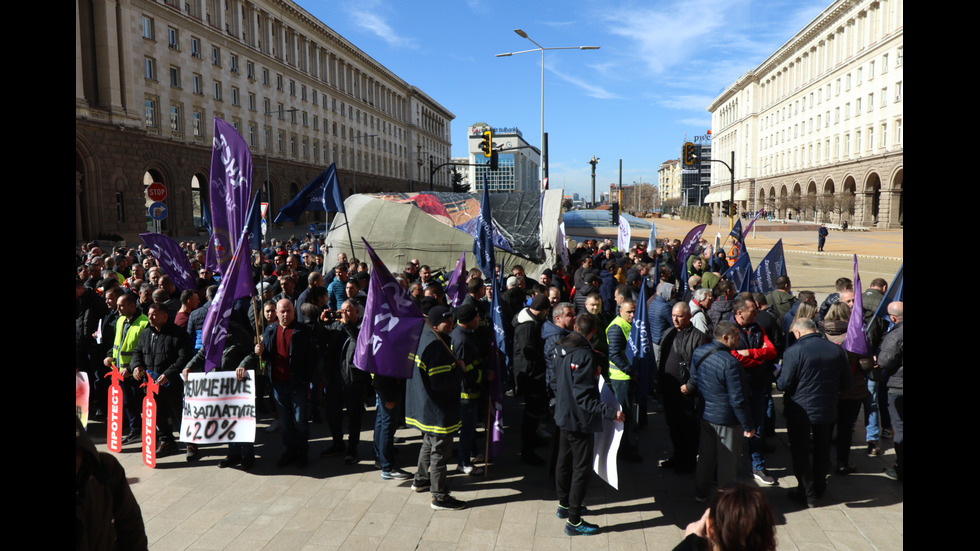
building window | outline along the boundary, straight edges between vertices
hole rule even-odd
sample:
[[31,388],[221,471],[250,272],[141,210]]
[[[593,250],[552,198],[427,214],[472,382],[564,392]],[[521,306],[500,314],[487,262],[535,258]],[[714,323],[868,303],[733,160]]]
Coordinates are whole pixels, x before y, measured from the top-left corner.
[[149,17],[144,15],[142,18],[142,37],[145,39],[154,40],[154,23],[153,19]]
[[312,102],[314,105],[318,105],[318,97],[317,92],[316,90],[312,90]]
[[155,59],[147,57],[144,61],[144,73],[145,79],[150,80],[156,80]]
[[880,89],[879,108],[883,108],[886,106],[887,102],[887,87],[884,87]]
[[179,50],[179,46],[178,33],[177,29],[172,27],[168,27],[168,45],[170,49]]
[[262,73],[262,82],[265,86],[270,84],[270,74],[268,69],[267,68],[263,68]]
[[170,123],[171,131],[175,133],[180,133],[182,129],[180,107],[173,104],[170,108]]
[[145,125],[150,128],[158,127],[157,106],[156,101],[153,99],[145,99]]
[[898,81],[895,86],[895,102],[899,102],[902,101],[902,97],[903,89],[902,81]]
[[254,94],[254,93],[249,92],[248,95],[248,106],[249,110],[254,111],[256,110],[256,98]]
[[305,85],[301,85],[301,99],[304,101],[308,100],[307,99],[307,89]]
[[247,61],[246,64],[247,73],[247,77],[248,79],[253,81],[255,80],[254,63],[250,61]]
[[289,82],[289,95],[295,97],[296,95],[296,85],[295,81],[291,79]]
[[202,93],[202,79],[201,75],[197,74],[192,74],[192,89],[194,94],[201,95]]
[[902,66],[903,60],[903,46],[897,49],[896,63],[896,67],[898,67]]
[[264,110],[264,114],[268,115],[269,114],[271,113],[271,104],[270,99],[266,97],[263,101]]
[[176,88],[180,88],[181,84],[180,79],[180,69],[177,67],[171,66],[169,70],[170,74],[170,86]]
[[116,210],[117,216],[117,222],[121,223],[125,223],[125,215],[124,196],[124,192],[116,192],[115,195]]
[[857,85],[861,85],[863,82],[863,67],[859,67],[857,70]]
[[212,60],[212,64],[216,66],[221,66],[221,55],[220,48],[216,46],[212,46],[212,55],[211,53]]
[[230,60],[230,69],[232,73],[237,74],[239,73],[238,56],[235,54],[230,54],[229,58]]
[[862,98],[858,97],[855,101],[855,115],[856,117],[860,115],[861,111],[861,107]]
[[192,115],[192,129],[194,137],[199,137],[203,136],[202,127],[203,113],[196,111]]
[[255,124],[249,124],[248,129],[249,143],[250,147],[255,147]]
[[888,55],[887,53],[882,55],[881,73],[884,74],[888,72]]
[[284,107],[282,103],[278,103],[277,106],[278,118],[283,121],[284,115]]
[[284,150],[284,135],[283,131],[279,131],[277,136],[278,148],[278,152],[283,154]]
[[867,107],[867,111],[870,112],[873,110],[873,94],[868,94],[867,99],[867,103],[868,103]]
[[304,127],[308,127],[308,116],[306,111],[302,112],[302,123]]
[[277,74],[276,81],[276,89],[279,91],[283,91],[283,78],[281,74]]
[[222,91],[222,86],[221,82],[215,81],[214,84],[214,99],[220,101],[221,101],[223,96]]
[[874,147],[874,136],[873,127],[868,127],[867,131],[868,151],[872,151]]
[[290,110],[290,119],[291,123],[295,124],[297,121],[297,117],[296,113],[298,113],[294,110]]
[[885,148],[887,144],[887,123],[881,123],[879,131],[880,139],[880,147]]
[[192,57],[200,59],[202,56],[200,44],[200,40],[195,37],[191,37],[191,53]]
[[313,129],[314,131],[318,131],[318,119],[317,115],[313,115],[312,120],[313,125]]
[[873,60],[869,62],[869,81],[874,79],[875,75],[875,61]]
[[895,124],[895,141],[896,145],[902,145],[902,119],[896,119]]
[[231,91],[232,93],[232,104],[235,106],[240,106],[240,98],[239,89],[236,87],[232,87]]

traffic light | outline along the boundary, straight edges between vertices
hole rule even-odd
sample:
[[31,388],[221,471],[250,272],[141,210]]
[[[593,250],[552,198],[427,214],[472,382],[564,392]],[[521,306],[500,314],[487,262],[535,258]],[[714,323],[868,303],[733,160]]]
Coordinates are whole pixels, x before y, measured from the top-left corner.
[[493,151],[490,158],[490,170],[494,171],[498,170],[498,162],[499,164],[498,156],[498,152]]
[[731,202],[726,200],[722,202],[722,214],[725,216],[730,216],[731,214],[731,208],[730,210]]
[[738,214],[738,208],[737,201],[736,203],[732,203],[731,208],[731,215],[735,218]]
[[483,140],[481,141],[480,148],[483,152],[486,159],[492,156],[492,130],[487,130],[483,132]]
[[612,221],[614,226],[619,226],[620,210],[620,204],[617,202],[613,202],[611,205]]
[[682,148],[682,154],[683,166],[686,168],[693,168],[695,164],[696,159],[695,150],[695,145],[691,142],[686,142]]

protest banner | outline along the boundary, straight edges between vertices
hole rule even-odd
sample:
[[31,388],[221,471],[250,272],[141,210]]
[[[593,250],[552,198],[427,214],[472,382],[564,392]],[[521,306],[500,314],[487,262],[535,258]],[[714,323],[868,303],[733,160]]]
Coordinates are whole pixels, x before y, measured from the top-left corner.
[[121,451],[122,447],[122,430],[123,396],[121,386],[123,375],[118,369],[111,369],[105,376],[111,378],[111,384],[108,390],[107,401],[108,406],[107,411],[107,427],[106,443],[109,451],[117,453]]
[[155,395],[158,393],[159,385],[147,375],[148,380],[144,385],[146,393],[143,403],[143,425],[142,448],[143,461],[149,468],[155,468],[156,454],[156,429],[158,412],[155,399]]
[[213,371],[209,373],[189,373],[184,386],[184,399],[180,435],[180,441],[194,444],[246,442],[251,444],[255,439],[255,371],[248,371],[248,376],[239,382],[234,371],[221,372]]

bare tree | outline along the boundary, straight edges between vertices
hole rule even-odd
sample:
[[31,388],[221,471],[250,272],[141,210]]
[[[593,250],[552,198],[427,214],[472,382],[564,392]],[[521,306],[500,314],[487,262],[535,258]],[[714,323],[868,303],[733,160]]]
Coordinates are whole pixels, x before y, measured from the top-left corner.
[[852,193],[839,193],[834,196],[834,200],[833,211],[838,214],[839,221],[843,221],[843,215],[846,214],[853,215],[855,204],[855,195]]

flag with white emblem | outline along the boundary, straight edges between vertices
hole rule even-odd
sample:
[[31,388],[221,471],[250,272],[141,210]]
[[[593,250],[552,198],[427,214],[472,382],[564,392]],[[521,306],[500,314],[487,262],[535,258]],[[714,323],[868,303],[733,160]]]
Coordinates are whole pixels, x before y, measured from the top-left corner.
[[363,371],[370,373],[405,379],[411,378],[415,368],[415,358],[421,334],[427,324],[421,312],[366,241],[362,238],[372,263],[367,301],[354,355],[354,365]]

